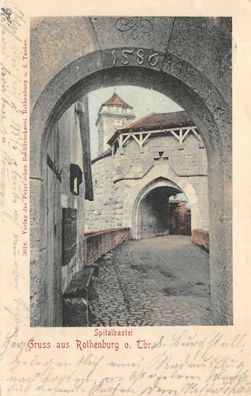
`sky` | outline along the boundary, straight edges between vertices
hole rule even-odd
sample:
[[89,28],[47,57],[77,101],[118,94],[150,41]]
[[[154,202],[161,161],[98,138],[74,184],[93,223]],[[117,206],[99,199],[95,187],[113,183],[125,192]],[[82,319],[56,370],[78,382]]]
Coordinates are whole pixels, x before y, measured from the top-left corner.
[[102,104],[113,95],[114,91],[125,101],[134,108],[134,113],[137,119],[145,116],[151,113],[172,112],[183,110],[183,109],[170,99],[164,95],[153,90],[132,86],[113,86],[115,87],[104,88],[93,91],[88,94],[89,108],[90,133],[91,145],[91,155],[94,159],[97,155],[97,141],[98,141],[96,122],[99,109]]

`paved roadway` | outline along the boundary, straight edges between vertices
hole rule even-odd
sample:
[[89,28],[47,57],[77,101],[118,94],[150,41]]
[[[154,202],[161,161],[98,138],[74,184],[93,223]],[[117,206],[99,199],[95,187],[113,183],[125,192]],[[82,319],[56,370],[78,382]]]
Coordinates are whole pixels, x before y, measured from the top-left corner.
[[142,241],[129,241],[118,247],[98,261],[100,268],[100,276],[94,280],[95,291],[90,302],[91,308],[91,321],[90,326],[119,326],[184,325],[210,325],[209,300],[209,278],[208,255],[190,242],[190,238],[186,236],[175,235],[141,240]]

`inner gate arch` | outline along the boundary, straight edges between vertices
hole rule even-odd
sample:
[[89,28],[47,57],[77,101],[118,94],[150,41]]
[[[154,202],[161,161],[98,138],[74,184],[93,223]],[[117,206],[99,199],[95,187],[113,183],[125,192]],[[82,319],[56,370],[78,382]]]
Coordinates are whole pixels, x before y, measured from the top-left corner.
[[193,194],[196,194],[194,190],[188,190],[188,197],[186,192],[182,188],[172,181],[164,177],[160,177],[155,179],[150,182],[139,192],[134,201],[132,212],[132,239],[141,239],[140,226],[140,208],[143,201],[148,195],[150,193],[157,188],[163,187],[170,188],[173,194],[184,193],[188,200],[190,205],[189,195],[192,202],[191,209],[192,219],[194,215],[195,216],[199,217],[199,209],[195,202]]

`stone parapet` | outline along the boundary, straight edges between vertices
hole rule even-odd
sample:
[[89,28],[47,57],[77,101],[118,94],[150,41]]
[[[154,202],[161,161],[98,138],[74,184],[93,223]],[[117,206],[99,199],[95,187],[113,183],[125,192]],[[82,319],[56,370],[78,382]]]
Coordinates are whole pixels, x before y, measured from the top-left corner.
[[110,229],[94,232],[85,233],[84,245],[84,249],[85,265],[89,265],[93,263],[100,257],[122,243],[130,239],[131,237],[131,228],[119,228],[117,229]]
[[199,229],[196,229],[192,230],[192,242],[197,245],[203,248],[208,252],[209,252],[209,232],[205,230]]

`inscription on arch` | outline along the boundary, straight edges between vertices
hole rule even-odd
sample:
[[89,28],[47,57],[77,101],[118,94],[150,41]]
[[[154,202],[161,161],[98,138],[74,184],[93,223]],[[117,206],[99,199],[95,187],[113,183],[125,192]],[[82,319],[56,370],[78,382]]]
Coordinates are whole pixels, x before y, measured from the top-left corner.
[[142,48],[118,48],[111,50],[111,58],[112,66],[134,65],[138,65],[154,67],[158,66],[163,57],[160,53],[150,50]]

